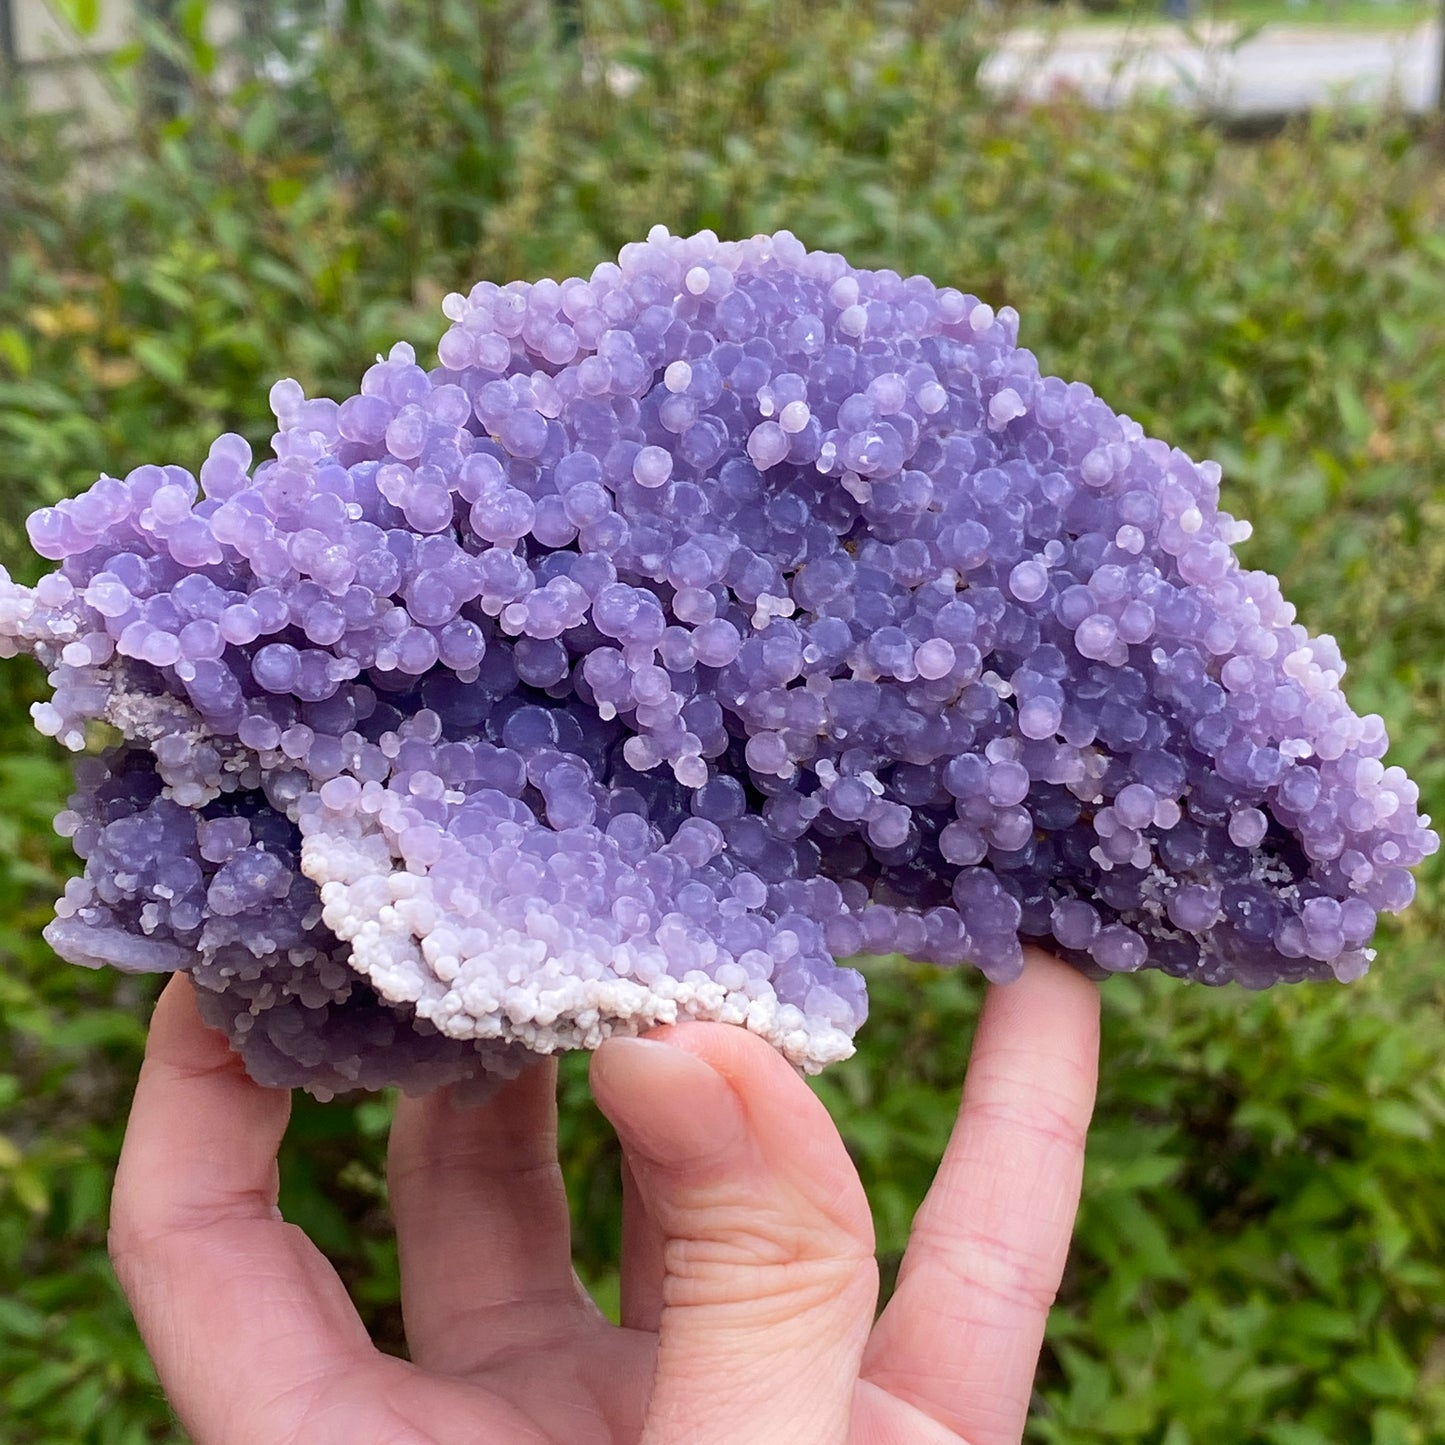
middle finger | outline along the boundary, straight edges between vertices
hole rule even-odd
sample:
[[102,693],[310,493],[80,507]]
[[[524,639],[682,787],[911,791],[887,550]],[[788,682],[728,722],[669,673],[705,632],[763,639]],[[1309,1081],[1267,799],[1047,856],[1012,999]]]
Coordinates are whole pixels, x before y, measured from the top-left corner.
[[597,1313],[572,1273],[568,1201],[557,1157],[555,1061],[532,1064],[481,1107],[457,1108],[448,1089],[398,1103],[390,1138],[388,1176],[400,1258],[402,1308],[412,1359],[425,1369],[464,1374],[521,1348],[534,1347],[571,1331]]

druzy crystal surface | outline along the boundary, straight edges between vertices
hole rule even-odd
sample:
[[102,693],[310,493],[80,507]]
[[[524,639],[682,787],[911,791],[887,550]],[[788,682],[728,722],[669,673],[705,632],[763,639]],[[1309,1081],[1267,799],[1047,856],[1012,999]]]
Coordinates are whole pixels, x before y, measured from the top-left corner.
[[1150,437],[1079,384],[1042,376],[1012,313],[921,278],[858,270],[783,233],[735,243],[655,232],[585,279],[492,285],[448,297],[436,369],[398,344],[341,404],[276,384],[274,456],[254,466],[243,439],[220,436],[199,472],[148,464],[31,518],[33,546],[60,566],[33,588],[0,583],[0,645],[41,659],[55,689],[35,722],[77,751],[106,723],[113,746],[79,761],[76,794],[57,822],[84,862],[46,936],[75,963],[193,973],[207,1018],[225,1028],[258,1080],[328,1091],[512,1073],[526,1058],[687,1015],[746,1024],[809,1070],[846,1055],[866,1009],[862,978],[836,959],[890,951],[1009,979],[1033,939],[1094,974],[1156,967],[1183,978],[1250,985],[1363,972],[1378,912],[1409,903],[1412,865],[1438,845],[1401,769],[1384,766],[1385,728],[1348,708],[1334,642],[1306,634],[1272,576],[1242,569],[1232,548],[1249,530],[1218,508],[1219,472]]

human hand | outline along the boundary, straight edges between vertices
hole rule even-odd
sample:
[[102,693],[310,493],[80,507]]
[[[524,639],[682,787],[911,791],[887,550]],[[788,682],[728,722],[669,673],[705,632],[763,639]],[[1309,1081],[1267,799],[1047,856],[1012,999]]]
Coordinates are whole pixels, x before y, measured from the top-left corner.
[[188,978],[173,979],[157,1007],[115,1186],[111,1255],[169,1399],[197,1445],[770,1445],[1015,1445],[1021,1438],[1048,1310],[1060,1279],[1077,1204],[1097,1067],[1097,990],[1069,967],[1030,949],[1022,979],[989,991],[970,1061],[961,1114],[935,1182],[918,1214],[893,1299],[875,1322],[877,1279],[868,1201],[824,1107],[772,1047],[735,1026],[691,1023],[604,1043],[591,1062],[594,1096],[619,1133],[625,1159],[621,1327],[603,1319],[572,1273],[566,1197],[556,1155],[555,1065],[533,1066],[483,1107],[458,1111],[442,1093],[397,1105],[388,1170],[411,1363],[377,1352],[333,1268],[277,1207],[277,1152],[289,1114],[289,1095],[253,1084],[221,1036],[201,1024]]

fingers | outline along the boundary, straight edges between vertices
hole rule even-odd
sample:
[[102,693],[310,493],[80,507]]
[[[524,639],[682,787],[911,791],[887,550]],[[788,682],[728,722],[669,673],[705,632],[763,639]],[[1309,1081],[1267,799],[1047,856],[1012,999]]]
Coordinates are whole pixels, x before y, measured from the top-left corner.
[[879,1322],[864,1362],[864,1377],[978,1445],[1016,1445],[1022,1434],[1046,1319],[1062,1274],[1080,1193],[1085,1141],[1097,1081],[1098,995],[1095,986],[1066,965],[1031,948],[1020,980],[990,989],[974,1043],[960,1116],[934,1184],[917,1216],[896,1291]]
[[120,1160],[112,1204],[111,1259],[175,1412],[199,1445],[255,1441],[261,1412],[272,1422],[305,1407],[324,1383],[371,1354],[370,1343],[339,1279],[302,1232],[282,1221],[277,1208],[277,1152],[289,1115],[289,1093],[263,1088],[250,1080],[223,1037],[201,1023],[189,979],[181,975],[168,984],[157,1006]]
[[[821,1104],[775,1049],[743,1030],[724,1025],[692,1024],[657,1032],[647,1039],[614,1039],[604,1043],[592,1062],[593,1094],[617,1130],[638,1194],[662,1251],[658,1369],[644,1439],[648,1445],[794,1439],[821,1445],[846,1439],[854,1381],[876,1301],[877,1280],[868,1204],[841,1141]],[[646,1295],[646,1266],[636,1276]]]
[[569,1212],[556,1144],[556,1063],[546,1061],[529,1066],[482,1107],[457,1108],[450,1090],[399,1101],[390,1139],[388,1175],[401,1267],[403,1313],[412,1359],[424,1368],[449,1373],[466,1373],[507,1352],[541,1346],[597,1316],[575,1279],[571,1265]]
[[631,1167],[624,1158],[622,1169],[623,1210],[620,1285],[621,1291],[620,1323],[627,1328],[656,1333],[661,1321],[665,1240],[659,1227],[648,1210]]

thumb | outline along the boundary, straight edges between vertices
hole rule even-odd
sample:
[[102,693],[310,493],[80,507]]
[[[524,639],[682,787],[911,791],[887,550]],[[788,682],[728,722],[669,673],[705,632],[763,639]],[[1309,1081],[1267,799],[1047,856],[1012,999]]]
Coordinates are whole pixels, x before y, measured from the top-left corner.
[[644,1441],[649,1445],[789,1439],[825,1445],[846,1440],[854,1385],[878,1297],[872,1226],[862,1187],[826,1110],[779,1053],[758,1037],[729,1024],[687,1024],[656,1031],[646,1039],[616,1038],[603,1043],[592,1061],[592,1085],[598,1104],[616,1129],[654,1234],[660,1237],[663,1268],[658,1364]]

